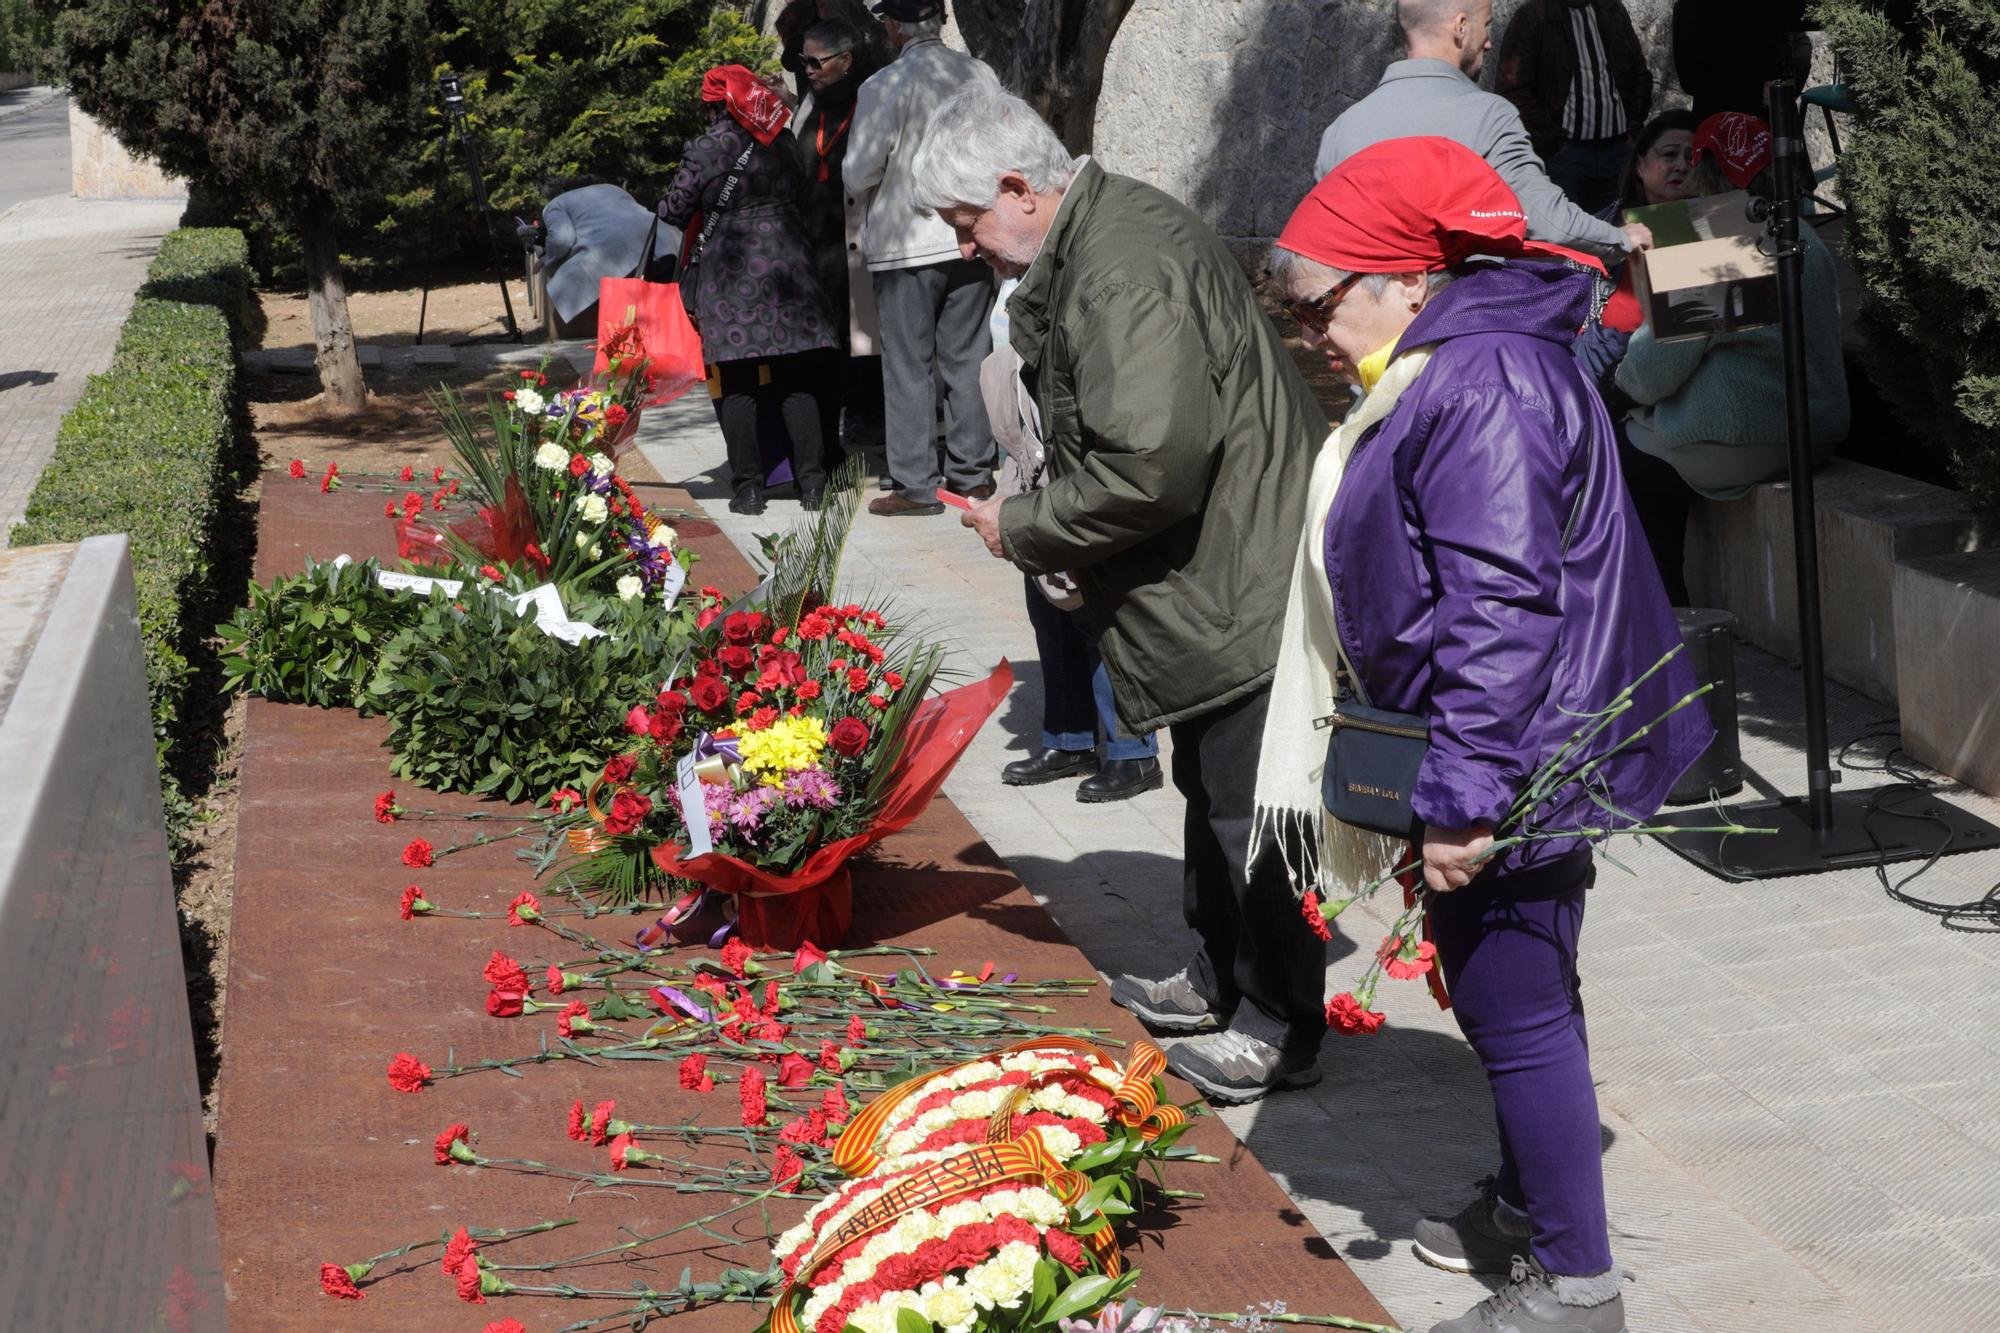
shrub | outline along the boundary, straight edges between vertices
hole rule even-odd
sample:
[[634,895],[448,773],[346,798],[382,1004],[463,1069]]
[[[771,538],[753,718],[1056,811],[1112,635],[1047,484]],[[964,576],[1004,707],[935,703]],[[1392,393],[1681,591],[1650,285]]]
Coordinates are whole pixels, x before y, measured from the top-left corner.
[[1820,0],[1814,12],[1825,25],[1859,112],[1840,164],[1842,191],[1850,212],[1845,246],[1865,285],[1863,316],[1871,376],[1884,396],[1921,435],[1946,451],[1962,488],[1983,508],[2000,508],[2000,247],[1993,230],[2000,190],[2000,10],[1989,0]]
[[[128,534],[156,739],[163,755],[172,741],[189,676],[191,637],[206,628],[188,623],[209,590],[214,517],[229,475],[237,429],[237,367],[225,305],[239,306],[249,298],[242,237],[232,234],[183,242],[170,235],[148,276],[147,288],[198,291],[214,302],[200,304],[145,295],[136,298],[107,371],[90,379],[80,399],[58,427],[56,446],[29,501],[25,519],[9,536],[11,546],[69,542],[116,531]],[[177,795],[168,782],[169,805]]]

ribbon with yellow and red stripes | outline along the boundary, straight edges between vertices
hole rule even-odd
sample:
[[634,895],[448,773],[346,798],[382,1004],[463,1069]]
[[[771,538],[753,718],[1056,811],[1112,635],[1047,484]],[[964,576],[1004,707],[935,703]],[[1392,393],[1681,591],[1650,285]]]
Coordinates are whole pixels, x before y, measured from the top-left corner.
[[[813,1274],[840,1250],[892,1226],[904,1216],[1010,1180],[1027,1179],[1041,1184],[1072,1208],[1090,1186],[1087,1178],[1062,1166],[1032,1131],[1017,1138],[976,1147],[927,1166],[892,1184],[820,1240],[811,1256],[779,1293],[772,1311],[771,1333],[803,1333],[793,1306]],[[1110,1226],[1104,1226],[1082,1238],[1105,1274],[1116,1277],[1123,1267]]]
[[[1078,1038],[1046,1037],[1019,1042],[983,1058],[911,1078],[880,1096],[851,1121],[835,1144],[834,1163],[850,1177],[870,1173],[883,1161],[874,1148],[892,1113],[922,1086],[974,1064],[1032,1051],[1068,1051],[1091,1056],[1100,1063],[1117,1069],[1117,1061],[1095,1044]],[[1131,1060],[1113,1094],[1119,1122],[1150,1141],[1186,1119],[1177,1106],[1159,1104],[1153,1081],[1166,1067],[1165,1053],[1151,1041],[1140,1040],[1131,1047]],[[1014,1102],[1011,1098],[1002,1115],[1011,1117]],[[1008,1120],[996,1116],[996,1123],[1004,1127]]]

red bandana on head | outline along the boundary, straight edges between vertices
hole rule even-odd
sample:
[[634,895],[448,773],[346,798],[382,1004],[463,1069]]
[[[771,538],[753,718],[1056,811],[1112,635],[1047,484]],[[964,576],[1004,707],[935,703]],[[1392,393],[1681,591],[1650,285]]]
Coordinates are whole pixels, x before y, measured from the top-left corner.
[[701,93],[703,103],[724,103],[730,115],[762,145],[769,146],[784,128],[790,116],[790,111],[779,96],[746,67],[739,65],[727,65],[710,68],[704,76]]
[[1352,155],[1321,180],[1297,207],[1277,241],[1282,248],[1331,267],[1355,273],[1429,272],[1457,267],[1473,256],[1565,259],[1603,271],[1601,261],[1576,251],[1526,238],[1526,216],[1515,194],[1485,160],[1458,142],[1438,137],[1414,137],[1380,142]]
[[1692,141],[1695,158],[1712,153],[1722,174],[1738,189],[1747,189],[1772,160],[1772,139],[1766,124],[1756,116],[1740,112],[1723,112],[1710,116],[1699,125]]

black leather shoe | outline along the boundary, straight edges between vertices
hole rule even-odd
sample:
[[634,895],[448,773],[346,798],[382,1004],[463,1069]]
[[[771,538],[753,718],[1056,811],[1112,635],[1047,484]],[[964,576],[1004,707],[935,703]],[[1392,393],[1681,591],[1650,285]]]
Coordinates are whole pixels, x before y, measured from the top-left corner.
[[1103,764],[1097,774],[1084,780],[1077,789],[1076,800],[1086,803],[1103,803],[1124,800],[1161,787],[1165,781],[1158,759],[1146,758],[1133,760],[1109,761]]
[[801,506],[804,511],[811,512],[818,512],[824,507],[824,492],[820,490],[804,491],[801,496]]
[[1008,763],[1002,770],[1002,781],[1007,785],[1037,785],[1077,775],[1096,768],[1095,751],[1068,751],[1036,748],[1025,758]]
[[766,510],[766,499],[760,488],[747,487],[736,493],[729,503],[728,508],[730,512],[745,515],[762,515]]

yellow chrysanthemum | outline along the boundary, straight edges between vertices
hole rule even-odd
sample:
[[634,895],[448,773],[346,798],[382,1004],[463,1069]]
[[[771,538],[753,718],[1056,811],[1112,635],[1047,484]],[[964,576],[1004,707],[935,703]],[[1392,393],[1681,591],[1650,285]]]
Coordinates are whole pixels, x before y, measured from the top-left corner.
[[745,734],[737,740],[743,769],[767,785],[780,785],[788,772],[816,765],[827,743],[827,734],[820,720],[811,716],[784,716],[764,730]]

